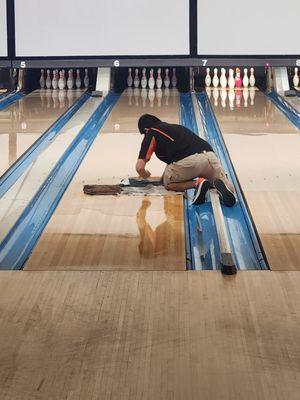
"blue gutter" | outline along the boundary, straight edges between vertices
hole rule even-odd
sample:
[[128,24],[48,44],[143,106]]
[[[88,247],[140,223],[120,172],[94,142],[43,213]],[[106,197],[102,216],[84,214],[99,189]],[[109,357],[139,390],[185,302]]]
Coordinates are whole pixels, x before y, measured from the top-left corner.
[[46,130],[33,145],[26,150],[20,157],[0,178],[0,199],[11,188],[28,167],[50,143],[59,133],[60,131],[89,98],[91,95],[85,92],[59,119],[54,122],[51,127]]
[[281,96],[275,91],[272,91],[267,95],[277,107],[277,108],[281,110],[288,119],[299,129],[300,129],[300,113],[293,107]]
[[4,99],[5,98],[13,93],[14,93],[14,91],[12,92],[6,92],[1,94],[0,96],[0,100]]
[[0,100],[0,111],[4,109],[8,106],[15,102],[15,101],[20,100],[23,96],[24,98],[25,94],[19,91],[17,92],[13,92],[12,94],[8,94],[10,95],[4,97],[4,99]]
[[5,238],[0,246],[0,269],[21,269],[31,253],[36,243],[56,208],[60,200],[97,135],[120,96],[113,93],[109,93],[90,118],[59,160],[46,179]]
[[235,172],[227,149],[215,116],[206,93],[202,92],[197,94],[197,99],[200,110],[204,130],[207,139],[214,149],[233,184],[235,188],[238,201],[236,205],[230,208],[222,206],[223,213],[225,218],[230,235],[231,243],[232,250],[233,248],[236,265],[241,269],[268,269],[263,251],[258,238],[253,222],[249,213]]

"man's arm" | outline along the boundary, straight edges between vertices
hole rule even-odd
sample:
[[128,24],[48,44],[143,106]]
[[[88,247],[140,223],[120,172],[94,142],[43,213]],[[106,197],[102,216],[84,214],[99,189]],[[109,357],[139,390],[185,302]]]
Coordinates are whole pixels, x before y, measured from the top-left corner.
[[145,169],[146,163],[147,161],[139,158],[137,161],[136,166],[136,170],[139,175],[144,179],[148,179],[151,175],[151,173],[147,170]]

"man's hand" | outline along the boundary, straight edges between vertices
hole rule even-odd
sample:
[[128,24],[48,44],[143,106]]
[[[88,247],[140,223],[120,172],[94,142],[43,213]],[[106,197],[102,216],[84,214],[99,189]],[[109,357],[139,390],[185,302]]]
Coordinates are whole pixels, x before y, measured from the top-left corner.
[[143,159],[138,159],[136,165],[136,170],[139,175],[144,179],[148,179],[151,175],[151,173],[147,170],[145,169],[146,163],[147,161]]

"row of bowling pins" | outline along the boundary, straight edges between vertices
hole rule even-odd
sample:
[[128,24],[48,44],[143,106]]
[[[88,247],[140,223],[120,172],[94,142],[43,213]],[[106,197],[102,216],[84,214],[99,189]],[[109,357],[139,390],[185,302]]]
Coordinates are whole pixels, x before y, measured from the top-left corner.
[[151,68],[149,74],[149,80],[147,77],[146,68],[142,68],[142,75],[140,80],[139,70],[140,69],[136,68],[134,74],[134,79],[132,73],[132,68],[128,68],[127,86],[132,88],[132,84],[136,88],[142,87],[144,90],[148,87],[153,90],[155,86],[159,89],[164,85],[167,89],[171,85],[174,89],[177,85],[176,68],[172,68],[172,76],[170,79],[169,70],[168,68],[165,69],[164,78],[163,80],[162,76],[162,72],[161,68],[157,68],[157,75],[155,80],[154,74],[154,70],[155,69]]
[[244,74],[242,79],[241,77],[241,70],[237,67],[235,71],[235,77],[234,74],[234,69],[229,68],[228,79],[226,75],[226,69],[221,67],[221,74],[219,79],[218,74],[218,69],[214,67],[214,74],[212,79],[210,73],[210,68],[206,68],[206,72],[205,83],[206,87],[210,87],[211,83],[216,89],[219,85],[223,88],[226,88],[227,86],[231,89],[235,88],[235,87],[239,88],[244,86],[245,88],[249,86],[254,87],[255,83],[254,68],[250,68],[250,77],[248,77],[248,69],[244,67]]
[[142,103],[142,107],[146,107],[148,104],[151,108],[157,105],[158,107],[162,107],[162,99],[164,99],[164,103],[167,107],[169,104],[169,99],[171,98],[173,99],[173,103],[178,102],[178,98],[176,92],[168,88],[160,89],[149,89],[129,88],[127,94],[128,92],[128,103],[131,107],[132,103],[132,97],[135,101],[135,106],[139,106],[139,100],[141,99]]
[[300,79],[298,73],[298,67],[295,67],[294,70],[293,81],[293,85],[294,87],[298,87],[299,85]]
[[226,101],[228,97],[229,103],[229,107],[231,110],[234,109],[234,100],[236,100],[236,107],[239,108],[241,107],[241,99],[243,98],[244,107],[248,107],[248,102],[250,97],[250,105],[253,106],[256,92],[255,88],[252,87],[248,88],[244,88],[237,90],[232,89],[228,90],[224,88],[220,89],[207,87],[206,91],[209,98],[213,97],[214,101],[214,104],[217,108],[218,104],[218,100],[220,96],[221,101],[221,105],[225,108],[227,106]]
[[[52,71],[52,79],[51,77],[51,73],[50,69],[47,69],[46,76],[45,78],[45,73],[44,69],[41,69],[40,86],[43,90],[46,86],[47,90],[52,88],[55,89],[60,88],[58,89],[62,90],[66,88],[71,89],[75,86],[78,89],[80,89],[82,85],[82,82],[80,74],[80,69],[76,69],[76,77],[74,80],[73,69],[68,69],[68,75],[67,80],[65,74],[65,70],[58,71],[57,69]],[[83,82],[85,88],[88,88],[89,84],[89,79],[88,70],[86,67]]]

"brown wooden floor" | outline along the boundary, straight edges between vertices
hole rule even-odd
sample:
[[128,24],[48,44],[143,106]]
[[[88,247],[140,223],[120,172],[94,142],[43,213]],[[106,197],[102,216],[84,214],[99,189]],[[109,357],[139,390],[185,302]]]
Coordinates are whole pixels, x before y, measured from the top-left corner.
[[67,399],[78,400],[141,400],[220,400],[299,400],[300,389],[300,272],[241,272],[235,277],[224,277],[217,271],[153,272],[49,272],[7,272],[0,273],[1,334],[0,339],[0,384],[1,400]]
[[184,229],[183,218],[184,220],[183,200],[182,196],[99,196],[87,196],[82,193],[75,195],[69,191],[65,193],[64,201],[60,203],[49,225],[39,241],[26,265],[26,270],[186,270],[186,263]]

